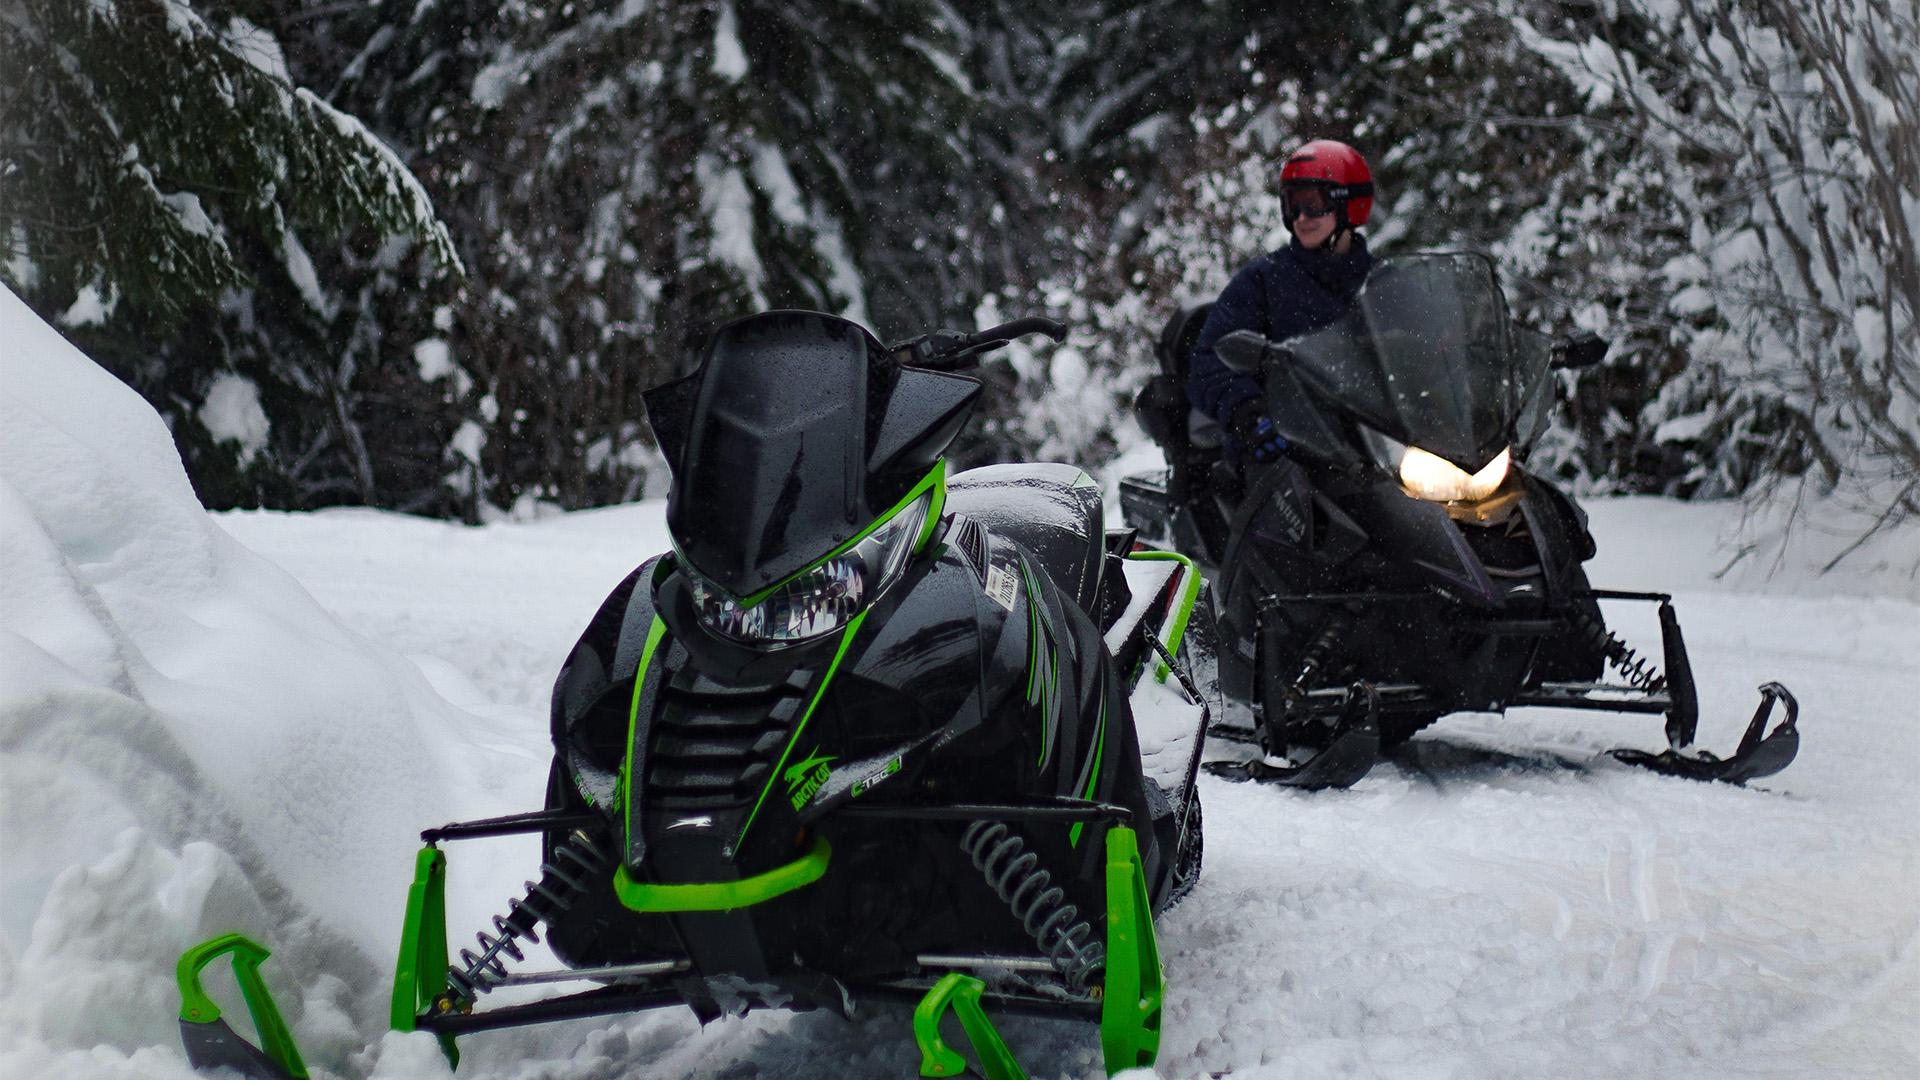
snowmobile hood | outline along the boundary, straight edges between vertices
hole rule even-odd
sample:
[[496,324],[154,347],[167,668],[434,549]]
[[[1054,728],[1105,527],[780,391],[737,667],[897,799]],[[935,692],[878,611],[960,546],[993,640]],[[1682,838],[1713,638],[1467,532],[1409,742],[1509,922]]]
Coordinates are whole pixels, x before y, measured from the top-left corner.
[[1314,390],[1385,435],[1441,456],[1469,473],[1476,472],[1509,446],[1522,453],[1543,428],[1551,393],[1549,338],[1512,323],[1490,259],[1472,253],[1408,255],[1376,264],[1346,317],[1329,328],[1289,341],[1296,372]]
[[666,519],[678,552],[701,576],[736,597],[747,598],[783,581],[859,535],[925,477],[964,421],[981,386],[972,379],[897,366],[870,332],[845,318],[810,311],[774,311],[737,320],[716,331],[698,371],[645,393],[649,420],[674,477]]

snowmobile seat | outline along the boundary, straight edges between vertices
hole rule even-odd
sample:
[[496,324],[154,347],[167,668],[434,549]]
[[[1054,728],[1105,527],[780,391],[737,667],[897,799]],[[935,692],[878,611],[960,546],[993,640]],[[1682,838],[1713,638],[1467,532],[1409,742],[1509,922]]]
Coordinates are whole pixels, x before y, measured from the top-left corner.
[[1151,438],[1162,447],[1169,465],[1165,489],[1166,501],[1173,507],[1183,507],[1190,511],[1200,547],[1217,559],[1225,546],[1231,504],[1238,501],[1237,474],[1223,462],[1223,430],[1213,418],[1193,407],[1186,392],[1191,353],[1214,305],[1204,303],[1181,307],[1163,328],[1153,350],[1161,372],[1150,379],[1135,400],[1136,416]]
[[1102,574],[1106,559],[1101,490],[1085,472],[1071,465],[1050,463],[990,465],[958,473],[949,480],[946,508],[981,523],[992,532],[1013,539],[1031,551],[1056,585],[1074,599],[1081,609],[1097,619],[1100,613]]
[[1181,307],[1162,330],[1153,349],[1161,373],[1150,378],[1135,400],[1135,411],[1145,431],[1164,448],[1170,466],[1169,495],[1179,502],[1193,503],[1208,488],[1211,465],[1221,457],[1222,431],[1216,420],[1191,406],[1186,393],[1190,355],[1213,305],[1205,303]]

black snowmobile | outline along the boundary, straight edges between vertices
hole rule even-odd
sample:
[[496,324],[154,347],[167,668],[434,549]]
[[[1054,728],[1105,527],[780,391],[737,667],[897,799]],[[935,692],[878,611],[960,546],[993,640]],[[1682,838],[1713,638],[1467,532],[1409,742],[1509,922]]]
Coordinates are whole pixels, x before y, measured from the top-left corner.
[[[1099,487],[1070,465],[991,466],[948,477],[942,455],[968,417],[981,384],[954,372],[1024,332],[1064,333],[1062,325],[1031,317],[968,336],[944,331],[885,348],[858,324],[822,313],[778,310],[724,326],[695,374],[647,392],[648,416],[675,478],[666,515],[675,550],[644,562],[608,596],[565,663],[551,699],[554,754],[545,808],[530,814],[426,830],[409,901],[390,1018],[395,1029],[435,1031],[452,1058],[454,1036],[481,1030],[674,1005],[688,1006],[703,1021],[763,1008],[853,1010],[880,1001],[913,1003],[924,1076],[954,1076],[968,1065],[939,1035],[943,1013],[956,1010],[988,1076],[1020,1075],[982,1008],[1098,1022],[1110,1071],[1150,1064],[1157,1051],[1162,986],[1153,919],[1196,881],[1202,853],[1196,779],[1206,718],[1216,706],[1209,600],[1191,562],[1103,531]],[[441,842],[510,833],[540,833],[544,855],[537,882],[449,963]],[[198,988],[198,971],[232,943],[215,942],[182,960],[182,989],[199,1013],[182,1019],[191,1059],[264,1077],[293,1076],[299,1058],[273,1016],[255,1017],[265,1051],[231,1034]],[[600,985],[543,1001],[476,1008],[495,988],[568,981]],[[563,971],[511,971],[541,932]],[[259,958],[242,948],[234,961],[244,987]]]
[[[1227,704],[1210,733],[1261,747],[1261,759],[1207,763],[1219,775],[1308,787],[1345,787],[1366,774],[1381,754],[1447,713],[1535,706],[1665,715],[1669,748],[1658,754],[1620,749],[1620,760],[1678,776],[1740,783],[1784,769],[1797,753],[1797,704],[1785,687],[1771,682],[1735,754],[1725,759],[1691,749],[1699,710],[1684,640],[1668,594],[1593,590],[1581,565],[1596,552],[1584,513],[1566,494],[1524,468],[1527,451],[1544,429],[1557,369],[1597,364],[1607,345],[1590,334],[1557,342],[1511,321],[1490,260],[1472,254],[1427,254],[1382,261],[1341,323],[1281,344],[1247,330],[1225,336],[1215,348],[1222,361],[1263,381],[1273,419],[1289,444],[1286,461],[1236,470],[1221,461],[1218,426],[1188,407],[1186,361],[1211,305],[1184,310],[1166,327],[1156,349],[1161,368],[1135,402],[1142,425],[1167,453],[1169,470],[1122,480],[1125,519],[1147,539],[1192,553],[1209,569],[1220,606],[1220,680]],[[1665,674],[1607,629],[1601,600],[1658,604]],[[1786,717],[1770,734],[1765,729],[1777,703]]]

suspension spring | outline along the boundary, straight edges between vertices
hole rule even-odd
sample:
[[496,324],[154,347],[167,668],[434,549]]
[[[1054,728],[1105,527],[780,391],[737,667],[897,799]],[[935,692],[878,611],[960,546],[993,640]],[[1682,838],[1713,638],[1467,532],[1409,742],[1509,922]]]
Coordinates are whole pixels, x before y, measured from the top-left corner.
[[1092,925],[1080,919],[1076,905],[1066,902],[1064,890],[1052,884],[1051,874],[1038,866],[1038,857],[1025,849],[1025,839],[1003,822],[974,821],[965,830],[960,845],[997,894],[1001,897],[1074,992],[1085,992],[1091,978],[1104,968],[1104,946],[1093,939]]
[[1655,693],[1664,688],[1666,680],[1650,660],[1642,656],[1622,639],[1584,609],[1577,605],[1568,610],[1576,626],[1602,652],[1607,662],[1615,668],[1629,685],[1644,692]]
[[1350,611],[1338,609],[1327,617],[1320,630],[1302,652],[1297,673],[1288,688],[1289,704],[1302,698],[1309,682],[1327,663],[1352,625],[1354,617]]
[[493,917],[494,933],[478,932],[479,950],[461,949],[457,963],[448,970],[448,1004],[455,1009],[467,1006],[502,983],[506,975],[505,957],[519,962],[526,959],[518,941],[539,942],[537,924],[551,920],[571,908],[592,881],[612,864],[612,857],[604,844],[578,829],[556,845],[552,858],[542,863],[540,880],[525,882],[526,896],[511,901],[506,915]]
[[[1294,674],[1294,679],[1281,689],[1281,707],[1284,717],[1291,717],[1308,698],[1308,685],[1327,665],[1348,631],[1354,629],[1354,612],[1335,608],[1305,649],[1300,651],[1300,665]],[[1271,647],[1273,635],[1266,639]]]

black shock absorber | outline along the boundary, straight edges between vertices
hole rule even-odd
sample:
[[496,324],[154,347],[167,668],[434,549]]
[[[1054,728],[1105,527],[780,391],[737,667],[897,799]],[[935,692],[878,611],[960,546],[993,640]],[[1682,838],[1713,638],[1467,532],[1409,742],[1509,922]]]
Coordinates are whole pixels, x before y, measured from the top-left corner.
[[997,894],[1005,901],[1028,933],[1074,992],[1085,992],[1090,980],[1104,968],[1104,946],[1093,939],[1092,925],[1080,918],[1076,905],[1066,902],[1064,891],[1052,883],[1051,874],[1038,866],[1038,857],[1025,849],[1024,838],[1003,822],[975,821],[966,828],[960,845]]
[[1352,613],[1345,609],[1336,609],[1325,621],[1319,632],[1302,652],[1298,669],[1291,685],[1295,692],[1303,692],[1310,680],[1323,669],[1352,625],[1354,618]]
[[511,902],[506,915],[492,918],[495,933],[478,932],[479,951],[461,949],[457,964],[449,968],[446,1005],[453,1010],[471,1006],[476,999],[506,981],[505,959],[525,960],[518,940],[540,941],[536,927],[570,909],[595,878],[613,864],[607,847],[584,831],[576,830],[556,845],[552,858],[542,863],[540,880],[525,882],[526,895]]
[[[1274,667],[1274,681],[1267,684],[1267,693],[1279,695],[1280,716],[1268,716],[1265,722],[1270,725],[1289,723],[1305,702],[1307,689],[1317,676],[1328,666],[1353,624],[1354,614],[1346,608],[1335,608],[1325,619],[1314,636],[1300,652],[1291,680],[1278,685],[1279,668]],[[1270,614],[1262,631],[1262,650],[1273,650],[1277,660],[1284,643],[1284,630],[1275,616]]]

